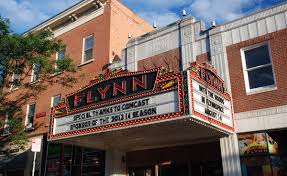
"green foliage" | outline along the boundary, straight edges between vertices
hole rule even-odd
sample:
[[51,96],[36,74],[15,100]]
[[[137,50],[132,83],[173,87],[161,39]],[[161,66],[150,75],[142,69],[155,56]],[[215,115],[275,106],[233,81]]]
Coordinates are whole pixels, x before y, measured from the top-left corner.
[[23,127],[22,122],[22,118],[11,118],[13,119],[9,119],[7,125],[8,123],[8,126],[11,132],[12,131],[19,129],[22,129]]
[[[74,74],[77,70],[71,59],[66,55],[64,60],[55,61],[55,59],[51,59],[55,53],[65,49],[65,45],[61,41],[54,38],[53,33],[48,30],[35,31],[21,35],[13,33],[10,29],[9,20],[0,16],[0,74],[5,73],[2,75],[4,78],[4,82],[0,84],[0,118],[1,121],[9,111],[9,117],[13,117],[8,120],[9,131],[12,133],[9,137],[11,144],[23,148],[28,140],[28,138],[23,126],[22,116],[24,118],[22,110],[23,105],[26,105],[29,99],[36,99],[42,91],[46,90],[47,86],[56,83],[61,84],[64,86],[68,86],[75,83],[76,79],[68,73]],[[36,64],[40,69],[39,81],[34,84],[29,83],[25,78],[31,76],[31,72],[35,67]],[[8,97],[13,92],[9,91],[12,84],[18,83],[19,88],[23,88],[24,91],[16,97],[12,99]],[[16,82],[11,82],[11,77],[14,73],[21,75],[21,79]],[[55,77],[54,74],[65,72],[65,74]]]
[[73,64],[71,59],[66,58],[63,60],[57,60],[56,63],[57,66],[55,72],[60,72],[64,70],[67,71],[72,72],[76,72],[76,66]]
[[55,61],[50,59],[53,54],[65,48],[65,45],[59,40],[53,39],[53,33],[48,30],[43,30],[25,34],[26,35],[20,35],[13,33],[9,33],[9,25],[8,21],[0,17],[0,48],[1,58],[5,64],[5,70],[8,75],[16,71],[20,74],[24,74],[25,70],[24,68],[28,68],[32,69],[34,64],[40,65],[42,71],[41,73],[45,75],[48,74],[53,74],[57,72],[65,71],[72,72],[76,71],[71,59],[67,57],[61,61],[57,61],[57,65],[59,65],[56,70],[55,66]]
[[11,145],[17,146],[18,148],[23,149],[24,149],[28,141],[29,140],[27,135],[25,131],[23,130],[19,130],[21,131],[18,131],[9,137],[10,141],[11,141],[10,144]]
[[9,20],[1,17],[0,15],[0,35],[5,35],[9,33]]

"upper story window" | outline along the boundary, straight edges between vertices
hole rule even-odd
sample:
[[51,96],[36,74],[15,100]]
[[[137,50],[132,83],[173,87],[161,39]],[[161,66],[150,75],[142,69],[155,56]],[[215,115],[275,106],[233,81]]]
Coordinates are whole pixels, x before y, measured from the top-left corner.
[[39,64],[34,64],[33,67],[32,73],[31,82],[35,82],[35,81],[39,80],[40,76],[41,68]]
[[257,45],[256,45],[242,49],[241,53],[242,55],[245,83],[247,92],[260,91],[268,90],[268,89],[276,87],[276,85],[272,61],[270,49],[268,43],[262,43]]
[[65,49],[62,50],[58,52],[57,53],[57,58],[55,59],[60,60],[64,60],[65,58]]
[[14,72],[13,73],[11,83],[11,89],[17,89],[19,87],[20,83],[20,74],[16,71]]
[[35,113],[36,104],[34,102],[33,104],[29,104],[27,107],[27,112],[26,125],[26,129],[30,129],[33,128],[34,119]]
[[55,95],[57,96],[53,96],[51,102],[51,107],[55,107],[56,106],[60,103],[61,99],[61,95]]
[[[66,50],[64,49],[61,50],[56,53],[56,61],[61,61],[65,59]],[[58,66],[56,62],[55,68],[57,69]]]
[[87,62],[91,60],[93,60],[93,50],[94,40],[94,36],[92,35],[90,36],[89,36],[85,38],[84,37],[83,44],[83,57],[82,61],[83,63]]

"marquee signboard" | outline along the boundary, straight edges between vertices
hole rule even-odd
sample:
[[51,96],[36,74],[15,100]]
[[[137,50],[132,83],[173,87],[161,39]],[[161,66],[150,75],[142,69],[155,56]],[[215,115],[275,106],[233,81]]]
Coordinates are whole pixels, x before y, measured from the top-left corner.
[[219,77],[214,69],[210,65],[206,64],[194,64],[189,71],[189,80],[191,100],[191,114],[199,119],[217,126],[230,131],[234,131],[233,118],[232,109],[231,98],[226,90],[224,86],[224,81]]
[[109,71],[96,78],[85,87],[73,93],[66,96],[65,100],[56,107],[52,108],[49,135],[49,140],[53,140],[108,131],[169,120],[176,118],[185,117],[192,118],[197,121],[201,121],[207,125],[214,126],[228,132],[234,131],[232,107],[231,99],[224,86],[224,82],[210,65],[204,64],[194,64],[187,71],[179,72],[175,72],[160,68],[145,71],[131,72],[120,70]]
[[182,82],[182,74],[173,72],[166,69],[159,68],[151,70],[136,72],[129,72],[122,70],[108,72],[94,80],[87,86],[71,94],[67,95],[64,102],[60,103],[57,107],[52,108],[52,115],[49,135],[49,139],[53,140],[81,135],[96,133],[110,130],[122,128],[164,120],[182,116],[184,113]]

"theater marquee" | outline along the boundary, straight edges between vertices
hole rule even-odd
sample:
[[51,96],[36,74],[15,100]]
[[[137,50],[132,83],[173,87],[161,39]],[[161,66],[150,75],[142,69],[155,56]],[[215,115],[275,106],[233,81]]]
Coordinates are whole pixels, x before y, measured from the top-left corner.
[[191,104],[191,114],[195,117],[203,121],[222,128],[230,131],[234,131],[231,99],[224,85],[224,81],[219,77],[214,69],[210,65],[204,64],[199,65],[193,65],[188,72],[189,76],[190,93],[191,97],[190,96]]
[[177,73],[158,68],[152,70],[137,72],[128,72],[123,70],[110,72],[100,77],[93,81],[87,86],[74,93],[67,95],[64,102],[60,103],[57,107],[53,108],[49,135],[49,139],[51,140],[95,133],[134,126],[166,120],[184,115],[184,107],[183,102],[184,92],[182,89],[182,77],[181,73]]
[[131,72],[121,70],[108,72],[92,81],[85,87],[73,93],[66,96],[65,101],[61,103],[56,107],[52,109],[52,116],[50,124],[49,140],[54,140],[82,135],[85,135],[126,128],[181,118],[189,118],[206,126],[212,126],[227,132],[234,132],[233,119],[231,98],[226,90],[223,81],[212,68],[212,67],[206,64],[196,64],[186,71],[180,72],[175,72],[160,68],[145,71]]

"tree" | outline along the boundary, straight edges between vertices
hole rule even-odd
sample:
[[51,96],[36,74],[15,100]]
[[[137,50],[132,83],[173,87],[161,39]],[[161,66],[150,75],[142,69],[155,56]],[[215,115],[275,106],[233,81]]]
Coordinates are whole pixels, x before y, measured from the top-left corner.
[[[16,34],[11,31],[8,20],[0,16],[0,117],[2,117],[2,122],[4,122],[3,118],[7,115],[9,116],[8,125],[11,135],[9,135],[9,139],[13,145],[23,148],[27,142],[27,138],[22,121],[24,113],[21,111],[21,107],[31,98],[36,98],[42,91],[46,90],[47,86],[53,84],[61,84],[64,86],[70,86],[75,83],[76,79],[73,74],[77,70],[71,59],[67,56],[62,60],[57,61],[50,59],[53,54],[64,49],[65,45],[61,41],[54,38],[52,32],[45,30],[37,31],[23,35]],[[9,91],[11,85],[15,85],[21,89],[21,94],[12,99],[10,97],[13,92]],[[37,80],[41,80],[32,84],[26,79],[31,76],[31,74],[32,70],[39,72]],[[16,75],[18,75],[17,79],[12,79],[15,81],[11,81],[11,77]],[[64,72],[66,73],[54,77],[53,75]]]

